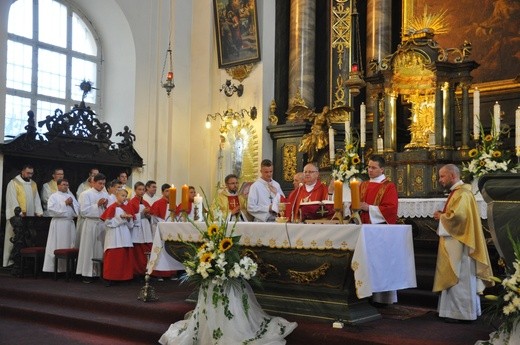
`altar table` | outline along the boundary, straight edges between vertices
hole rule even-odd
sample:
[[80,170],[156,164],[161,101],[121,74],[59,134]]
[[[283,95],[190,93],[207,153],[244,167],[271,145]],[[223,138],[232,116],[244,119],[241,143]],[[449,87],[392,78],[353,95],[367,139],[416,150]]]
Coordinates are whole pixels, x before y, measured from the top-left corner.
[[[399,198],[398,213],[398,217],[409,218],[425,218],[429,217],[432,218],[435,211],[442,210],[446,202],[447,198]],[[479,192],[475,197],[481,219],[487,219],[487,203],[483,199]]]
[[[343,251],[353,251],[350,267],[354,273],[356,294],[359,299],[371,296],[375,292],[412,288],[416,287],[416,277],[411,225],[369,225],[303,224],[256,223],[236,223],[235,235],[241,235],[240,245],[251,247],[263,247],[294,250],[312,250],[323,251],[331,249]],[[176,270],[183,269],[182,264],[167,254],[164,249],[164,241],[181,241],[196,242],[202,240],[199,232],[191,223],[182,223],[166,222],[158,225],[146,273],[151,274],[153,270]],[[205,232],[205,223],[196,223],[199,228]]]

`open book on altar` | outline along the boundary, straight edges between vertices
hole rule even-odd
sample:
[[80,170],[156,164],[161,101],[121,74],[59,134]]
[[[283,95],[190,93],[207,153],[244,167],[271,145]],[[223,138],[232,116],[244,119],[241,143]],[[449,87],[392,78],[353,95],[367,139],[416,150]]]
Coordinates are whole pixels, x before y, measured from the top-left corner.
[[334,214],[334,202],[329,200],[320,201],[300,202],[300,215],[301,221],[317,219],[331,219]]

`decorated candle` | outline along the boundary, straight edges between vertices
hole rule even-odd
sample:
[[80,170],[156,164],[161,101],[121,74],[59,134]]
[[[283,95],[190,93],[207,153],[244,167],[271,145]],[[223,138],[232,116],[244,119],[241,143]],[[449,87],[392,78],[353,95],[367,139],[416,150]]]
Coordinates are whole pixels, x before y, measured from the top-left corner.
[[187,212],[189,205],[189,188],[185,183],[182,187],[181,206],[181,208],[182,210]]
[[497,100],[493,108],[493,112],[494,128],[493,136],[498,136],[500,132],[500,115],[501,109],[499,104]]
[[473,132],[474,140],[478,140],[479,139],[480,131],[480,91],[476,87],[473,93]]
[[347,145],[351,143],[351,140],[350,135],[351,131],[350,120],[346,120],[344,124],[345,136],[345,144]]
[[328,131],[329,139],[329,155],[331,164],[333,162],[334,162],[335,157],[335,153],[334,134],[334,129],[331,127],[330,126]]
[[363,101],[360,107],[360,147],[364,149],[366,142],[366,106]]
[[176,187],[172,184],[170,188],[169,189],[169,209],[171,210],[175,210],[176,206]]
[[342,204],[343,206],[343,182],[339,180],[335,180],[334,183],[334,208],[337,210],[341,210],[343,209]]
[[351,199],[351,208],[354,210],[359,210],[361,201],[360,200],[360,181],[355,178],[350,179]]

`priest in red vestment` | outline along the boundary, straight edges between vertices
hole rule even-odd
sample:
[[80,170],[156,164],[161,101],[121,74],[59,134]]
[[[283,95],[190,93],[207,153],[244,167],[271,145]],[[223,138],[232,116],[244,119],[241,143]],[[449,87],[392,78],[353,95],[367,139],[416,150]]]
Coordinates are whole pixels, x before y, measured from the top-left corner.
[[[361,219],[363,224],[379,224],[383,223],[390,224],[394,224],[397,222],[398,200],[398,194],[395,184],[390,181],[385,177],[384,172],[385,161],[383,157],[379,155],[374,155],[370,157],[368,164],[368,174],[371,180],[362,182],[360,187],[361,209]],[[372,294],[372,301],[376,306],[397,303],[397,295],[396,291],[385,291]]]
[[328,196],[328,187],[319,180],[319,171],[317,167],[314,163],[309,163],[304,167],[303,176],[303,184],[300,184],[297,189],[290,194],[289,199],[291,210],[291,220],[293,221],[300,218],[300,203],[305,202],[320,201],[327,200]]
[[385,161],[383,157],[378,155],[374,155],[369,159],[368,168],[368,174],[371,180],[362,182],[360,187],[361,207],[361,219],[363,224],[376,224],[381,223],[394,224],[397,222],[398,200],[398,194],[395,184],[388,180],[384,174]]

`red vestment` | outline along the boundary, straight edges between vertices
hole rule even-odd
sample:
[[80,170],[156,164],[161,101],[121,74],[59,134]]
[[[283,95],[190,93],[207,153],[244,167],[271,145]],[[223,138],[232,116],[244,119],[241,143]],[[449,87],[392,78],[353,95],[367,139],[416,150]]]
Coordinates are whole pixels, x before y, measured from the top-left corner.
[[[183,210],[182,208],[182,204],[181,202],[178,206],[177,204],[176,210],[175,212],[176,216],[180,215]],[[189,201],[188,210],[185,210],[188,215],[192,214],[191,213],[192,207],[193,202]]]
[[328,187],[320,181],[317,181],[312,190],[308,192],[305,185],[302,186],[293,191],[289,196],[289,200],[291,209],[292,216],[291,219],[297,218],[300,214],[299,209],[302,202],[320,201],[327,200],[328,196]]
[[[362,181],[360,188],[360,194],[361,202],[365,202],[371,205],[377,206],[388,224],[394,224],[397,222],[398,200],[398,193],[395,184],[386,179],[380,183],[367,181]],[[370,224],[371,222],[369,212],[361,212],[361,219],[363,224]]]

